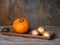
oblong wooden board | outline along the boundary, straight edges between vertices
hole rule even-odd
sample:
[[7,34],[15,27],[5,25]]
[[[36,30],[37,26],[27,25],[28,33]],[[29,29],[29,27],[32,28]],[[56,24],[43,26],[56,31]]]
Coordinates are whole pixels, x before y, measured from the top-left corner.
[[41,35],[36,36],[28,34],[20,34],[13,32],[0,32],[1,34],[11,36],[16,36],[28,38],[32,38],[43,39],[48,40],[52,38],[53,34],[52,32],[50,37],[40,36]]

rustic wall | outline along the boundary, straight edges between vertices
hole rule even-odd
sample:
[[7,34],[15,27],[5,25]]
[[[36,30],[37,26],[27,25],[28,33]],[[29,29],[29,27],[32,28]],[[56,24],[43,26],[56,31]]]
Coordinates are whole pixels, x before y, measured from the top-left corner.
[[24,17],[28,19],[30,21],[31,25],[32,28],[37,27],[41,25],[60,25],[60,7],[59,9],[60,5],[60,1],[59,3],[60,0],[0,0],[0,25],[12,25],[13,20],[19,17]]
[[60,26],[60,0],[49,0],[48,4],[49,2],[49,14],[53,15],[52,16],[51,23],[53,25],[59,26],[58,25]]

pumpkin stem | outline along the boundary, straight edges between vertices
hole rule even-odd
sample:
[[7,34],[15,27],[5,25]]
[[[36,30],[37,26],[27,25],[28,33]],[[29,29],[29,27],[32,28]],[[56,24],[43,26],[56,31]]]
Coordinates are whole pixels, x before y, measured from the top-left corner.
[[25,20],[21,19],[18,21],[22,22]]

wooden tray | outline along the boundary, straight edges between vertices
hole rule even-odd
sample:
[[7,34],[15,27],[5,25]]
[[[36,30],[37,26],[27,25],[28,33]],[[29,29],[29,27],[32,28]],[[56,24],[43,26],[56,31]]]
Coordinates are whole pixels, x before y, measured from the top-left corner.
[[11,36],[16,36],[28,38],[32,38],[43,39],[48,40],[52,38],[53,34],[53,32],[50,37],[40,36],[36,36],[28,34],[20,34],[12,32],[0,32],[1,34]]
[[13,31],[8,32],[4,32],[0,31],[1,34],[11,36],[16,36],[28,38],[33,38],[42,39],[49,40],[53,37],[54,33],[52,32],[50,32],[50,36],[49,37],[43,36],[37,35],[39,36],[35,36],[27,33],[28,34],[19,34]]

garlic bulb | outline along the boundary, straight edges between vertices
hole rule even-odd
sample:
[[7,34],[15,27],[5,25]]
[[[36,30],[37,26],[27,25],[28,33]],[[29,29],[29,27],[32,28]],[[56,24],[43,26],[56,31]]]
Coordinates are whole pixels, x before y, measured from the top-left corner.
[[45,31],[43,27],[38,27],[38,29],[37,29],[41,34]]
[[32,29],[31,34],[35,36],[40,34],[39,33],[37,30],[33,30]]
[[50,35],[51,34],[47,31],[46,30],[43,34],[43,36],[49,37]]

